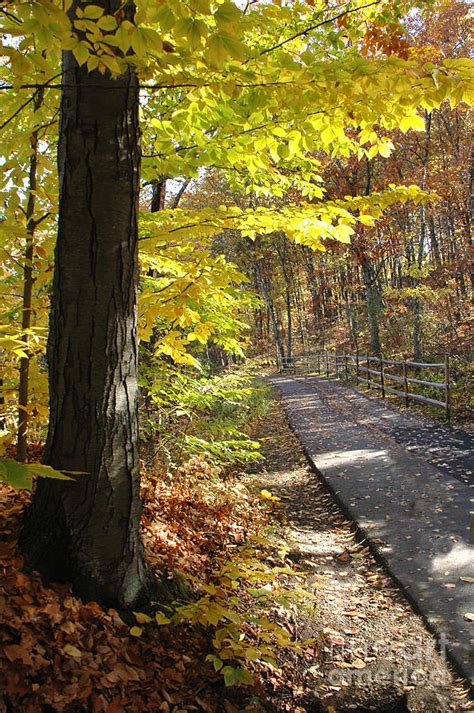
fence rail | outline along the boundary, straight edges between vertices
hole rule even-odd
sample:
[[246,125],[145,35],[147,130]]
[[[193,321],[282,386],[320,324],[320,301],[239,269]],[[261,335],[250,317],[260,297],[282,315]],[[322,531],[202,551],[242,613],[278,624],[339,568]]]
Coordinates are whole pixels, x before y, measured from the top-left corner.
[[[444,409],[447,419],[451,418],[451,391],[449,361],[448,354],[443,362],[439,363],[417,362],[405,360],[393,360],[365,355],[337,354],[324,353],[312,355],[301,355],[281,358],[280,371],[311,372],[344,378],[348,381],[353,381],[364,384],[381,392],[382,398],[388,393],[404,398],[407,406],[410,400],[431,405]],[[425,379],[419,379],[412,375],[408,376],[409,370],[430,369],[443,374],[443,381],[436,381],[432,382]],[[411,385],[420,386],[425,388],[443,390],[443,400],[424,395],[409,389]],[[388,380],[404,387],[394,388],[388,385]],[[391,369],[401,369],[401,374],[392,374]]]

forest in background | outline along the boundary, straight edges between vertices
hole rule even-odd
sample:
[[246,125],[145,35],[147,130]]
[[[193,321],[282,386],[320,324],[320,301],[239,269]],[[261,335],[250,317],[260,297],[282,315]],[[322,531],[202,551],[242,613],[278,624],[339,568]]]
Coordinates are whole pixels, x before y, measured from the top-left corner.
[[[358,354],[437,363],[449,354],[455,385],[454,405],[457,417],[470,421],[473,413],[474,249],[472,230],[474,157],[472,139],[472,110],[466,104],[452,108],[447,101],[438,109],[423,112],[418,132],[404,131],[402,126],[390,135],[395,147],[389,157],[321,157],[323,178],[329,199],[368,194],[394,183],[414,184],[431,194],[428,203],[394,205],[373,225],[358,225],[349,246],[327,239],[323,253],[295,243],[282,232],[247,241],[230,231],[218,239],[216,250],[222,250],[246,275],[253,293],[259,296],[259,305],[251,312],[243,312],[250,331],[250,353],[271,355],[279,365],[282,358],[303,354]],[[470,14],[464,2],[447,3],[439,14],[407,21],[408,38],[427,59],[464,57],[471,53]],[[240,202],[219,172],[213,172],[197,181],[183,196],[183,205],[199,206]],[[252,198],[240,197],[241,204],[248,205]],[[291,199],[304,199],[296,192]]]
[[[290,680],[293,663],[316,654],[293,636],[291,624],[295,606],[309,612],[316,596],[303,587],[301,574],[287,559],[287,544],[281,540],[279,499],[266,489],[246,489],[241,476],[262,461],[258,429],[273,407],[270,394],[256,378],[286,355],[329,350],[437,359],[447,351],[453,356],[458,415],[467,416],[472,408],[472,158],[470,144],[472,84],[467,3],[410,1],[251,3],[188,1],[156,2],[0,1],[1,28],[6,39],[0,64],[2,195],[0,214],[0,472],[4,546],[0,550],[5,637],[2,658],[2,703],[10,710],[89,710],[116,713],[122,709],[159,710],[260,710],[260,697]],[[195,696],[196,680],[205,681],[200,703]]]

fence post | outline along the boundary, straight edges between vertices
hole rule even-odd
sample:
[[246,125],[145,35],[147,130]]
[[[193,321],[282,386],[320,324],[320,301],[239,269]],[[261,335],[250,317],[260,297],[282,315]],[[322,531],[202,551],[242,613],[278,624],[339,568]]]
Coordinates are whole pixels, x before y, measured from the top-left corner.
[[383,357],[381,354],[380,361],[380,372],[381,388],[382,398],[385,398],[385,392],[384,371],[384,362]]
[[444,369],[445,373],[445,401],[446,417],[449,421],[451,417],[451,402],[450,383],[450,379],[449,356],[447,352],[445,355],[445,365]]
[[369,356],[367,354],[366,364],[367,370],[366,374],[367,384],[367,388],[371,389],[370,382],[370,374],[369,370],[370,366]]
[[344,359],[345,373],[345,377],[347,383],[349,381],[348,366],[348,356],[344,351]]
[[335,363],[336,373],[336,377],[337,379],[339,375],[338,362],[338,356],[337,351],[336,349],[335,356]]
[[327,352],[326,355],[326,376],[329,377],[329,356]]
[[405,400],[405,404],[408,408],[409,404],[409,398],[407,374],[407,369],[406,360],[404,357],[403,362],[403,372],[404,384]]
[[320,355],[318,352],[317,357],[317,369],[319,375],[321,373],[320,364]]
[[359,382],[359,358],[358,349],[356,352],[356,386],[358,386]]

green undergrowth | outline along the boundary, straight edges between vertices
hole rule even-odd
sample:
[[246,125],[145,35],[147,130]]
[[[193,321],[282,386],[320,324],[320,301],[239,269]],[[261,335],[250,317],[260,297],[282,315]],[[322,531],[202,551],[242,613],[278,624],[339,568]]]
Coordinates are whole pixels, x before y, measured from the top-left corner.
[[[295,606],[314,606],[314,593],[305,590],[305,574],[294,568],[287,558],[289,548],[278,522],[279,500],[266,490],[252,492],[242,484],[242,472],[261,458],[260,443],[252,437],[260,420],[271,412],[274,398],[273,389],[261,377],[260,364],[250,362],[231,371],[207,377],[178,377],[168,386],[167,399],[162,394],[155,401],[157,417],[148,424],[152,433],[156,432],[158,417],[164,425],[158,443],[180,432],[180,450],[169,451],[170,460],[191,456],[190,462],[177,469],[177,477],[185,477],[184,500],[193,502],[194,512],[200,507],[212,509],[212,517],[216,523],[226,520],[227,534],[215,534],[223,539],[219,555],[213,559],[211,569],[201,568],[178,573],[187,581],[192,594],[191,599],[178,599],[159,611],[154,618],[137,613],[137,626],[131,632],[140,637],[145,626],[193,627],[205,632],[208,643],[207,661],[222,678],[226,686],[251,686],[270,670],[276,672],[283,652],[302,653],[306,642],[295,639],[291,622]],[[178,481],[174,481],[174,494],[178,489]],[[198,463],[204,464],[196,475]],[[180,398],[179,413],[175,405]]]
[[141,386],[146,395],[141,408],[141,427],[143,440],[154,441],[154,451],[160,454],[166,465],[173,467],[196,455],[214,465],[225,469],[231,466],[241,466],[261,458],[259,442],[251,437],[251,422],[263,416],[271,406],[266,385],[256,376],[259,366],[250,361],[233,369],[211,374],[173,367],[162,362],[142,371]]

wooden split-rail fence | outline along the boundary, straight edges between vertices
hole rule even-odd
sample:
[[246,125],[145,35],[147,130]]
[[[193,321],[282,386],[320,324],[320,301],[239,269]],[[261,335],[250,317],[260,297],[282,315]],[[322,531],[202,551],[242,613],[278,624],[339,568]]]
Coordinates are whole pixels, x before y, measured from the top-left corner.
[[[364,355],[336,354],[325,353],[313,355],[301,355],[281,358],[280,372],[286,371],[316,373],[365,384],[367,387],[377,389],[385,399],[387,393],[403,398],[408,407],[410,400],[444,409],[448,420],[451,415],[451,393],[449,359],[447,355],[442,363],[417,362],[405,360],[394,360]],[[443,381],[432,381],[416,378],[413,374],[419,374],[420,370],[441,374]],[[435,398],[415,392],[413,387],[423,387],[437,394],[442,398]]]

